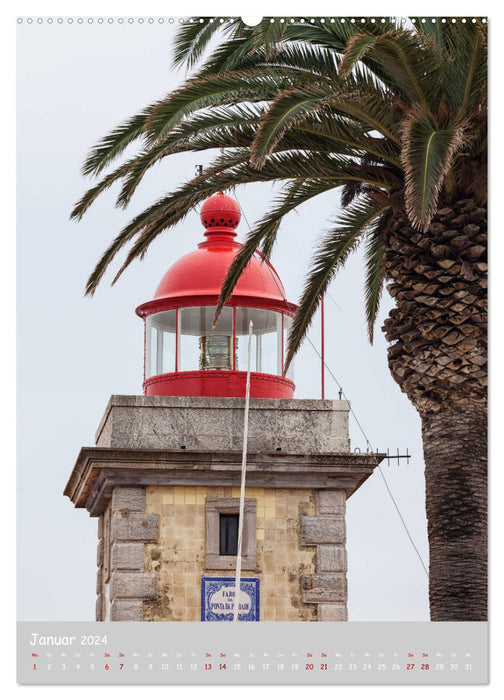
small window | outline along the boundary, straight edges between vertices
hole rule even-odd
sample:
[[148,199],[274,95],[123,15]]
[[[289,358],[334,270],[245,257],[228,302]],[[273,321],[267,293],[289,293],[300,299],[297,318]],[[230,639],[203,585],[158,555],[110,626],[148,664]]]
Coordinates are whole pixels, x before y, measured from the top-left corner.
[[[206,569],[234,570],[236,566],[236,560],[238,540],[239,508],[239,498],[206,498]],[[255,570],[256,566],[256,499],[246,498],[244,505],[243,529],[242,536],[242,570]]]
[[239,514],[224,514],[220,513],[220,546],[219,555],[237,555],[238,543],[238,534]]

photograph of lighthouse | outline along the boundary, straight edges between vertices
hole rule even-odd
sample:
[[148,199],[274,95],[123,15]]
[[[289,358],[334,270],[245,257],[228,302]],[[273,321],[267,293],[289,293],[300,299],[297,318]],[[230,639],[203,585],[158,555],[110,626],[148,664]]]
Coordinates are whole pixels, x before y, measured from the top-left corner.
[[252,25],[237,17],[97,18],[18,23],[18,316],[19,498],[18,619],[113,622],[485,622],[487,618],[487,23],[479,17],[455,22],[429,18],[266,17]]

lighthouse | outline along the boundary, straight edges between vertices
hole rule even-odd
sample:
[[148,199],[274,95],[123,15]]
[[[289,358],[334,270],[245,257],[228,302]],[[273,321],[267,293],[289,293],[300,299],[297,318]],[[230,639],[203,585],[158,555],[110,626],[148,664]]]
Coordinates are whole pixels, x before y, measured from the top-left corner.
[[241,213],[236,201],[220,192],[202,204],[200,219],[205,228],[204,239],[195,251],[181,258],[165,273],[152,300],[138,307],[137,314],[145,319],[145,395],[184,396],[244,397],[248,350],[247,337],[251,320],[253,324],[251,394],[255,398],[293,398],[294,383],[283,375],[286,336],[296,306],[287,302],[281,281],[270,263],[254,256],[239,280],[215,327],[213,323],[218,296],[228,269],[241,246],[236,240],[235,228],[240,222]]
[[103,621],[198,621],[221,622],[233,620],[234,573],[236,569],[245,396],[248,364],[250,359],[250,405],[248,417],[247,468],[243,523],[239,621],[347,621],[346,501],[372,473],[378,461],[375,455],[350,452],[348,402],[343,400],[296,399],[293,377],[285,374],[286,339],[296,306],[288,302],[281,280],[271,264],[256,253],[249,262],[215,324],[215,314],[221,286],[240,247],[236,231],[241,215],[237,201],[220,192],[204,202],[200,215],[205,234],[196,249],[175,262],[162,277],[151,300],[139,305],[135,312],[144,321],[144,371],[143,396],[112,395],[97,430],[95,447],[82,447],[64,492],[77,508],[85,508],[98,523],[96,620]]

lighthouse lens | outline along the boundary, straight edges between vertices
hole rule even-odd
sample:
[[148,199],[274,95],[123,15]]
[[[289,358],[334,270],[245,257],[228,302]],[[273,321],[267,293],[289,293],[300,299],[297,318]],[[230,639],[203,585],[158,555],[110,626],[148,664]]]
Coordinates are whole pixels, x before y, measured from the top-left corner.
[[223,309],[215,328],[213,324],[216,309],[212,306],[184,307],[179,310],[180,325],[179,334],[180,349],[178,371],[210,370],[233,370],[232,356],[233,336],[233,313],[231,308],[227,307]]
[[199,366],[199,370],[232,370],[232,336],[215,335],[213,336],[202,336],[199,340],[200,353]]

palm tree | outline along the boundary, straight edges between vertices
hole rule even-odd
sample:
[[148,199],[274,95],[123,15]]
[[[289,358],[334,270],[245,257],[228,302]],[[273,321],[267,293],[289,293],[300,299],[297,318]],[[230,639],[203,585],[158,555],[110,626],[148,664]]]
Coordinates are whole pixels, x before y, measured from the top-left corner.
[[[203,173],[162,198],[133,219],[111,243],[88,280],[86,292],[92,295],[115,255],[128,243],[131,247],[113,282],[162,232],[182,219],[196,204],[217,191],[250,182],[281,181],[284,186],[268,212],[256,223],[231,267],[220,297],[220,309],[256,248],[269,259],[284,215],[323,192],[339,189],[337,223],[323,235],[309,271],[289,340],[289,362],[298,349],[327,286],[353,250],[363,243],[366,263],[365,305],[371,342],[384,281],[396,304],[385,323],[390,372],[420,413],[423,434],[430,561],[430,607],[432,620],[485,620],[487,595],[486,514],[486,254],[487,246],[486,165],[486,26],[484,20],[435,21],[412,18],[407,28],[392,20],[354,22],[322,18],[313,24],[303,20],[263,21],[256,29],[238,21],[190,20],[179,32],[175,46],[175,65],[185,65],[194,72],[180,88],[120,125],[93,148],[83,167],[84,174],[103,177],[77,204],[71,216],[79,220],[94,200],[115,181],[122,180],[117,206],[126,207],[147,170],[161,159],[183,151],[222,149]],[[134,141],[140,142],[139,153],[104,175],[105,170]],[[205,61],[202,57],[219,29],[225,36]]]

